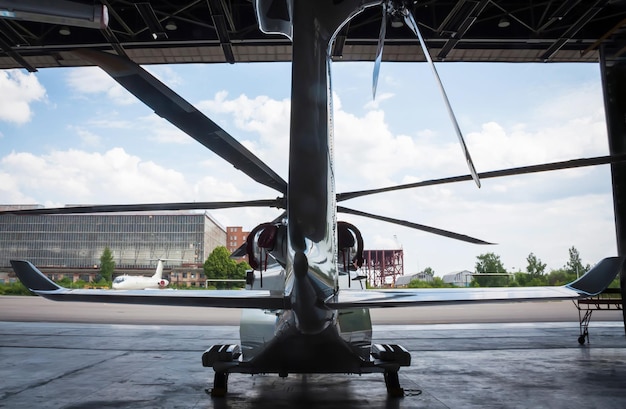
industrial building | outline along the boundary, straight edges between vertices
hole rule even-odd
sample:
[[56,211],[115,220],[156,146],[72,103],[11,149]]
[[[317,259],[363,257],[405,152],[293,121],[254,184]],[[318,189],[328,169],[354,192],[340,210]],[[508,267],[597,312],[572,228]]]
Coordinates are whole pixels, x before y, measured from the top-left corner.
[[405,275],[397,276],[395,280],[395,287],[399,288],[403,287],[407,287],[411,281],[416,280],[427,282],[433,282],[433,275],[423,272],[419,272],[411,275]]
[[[141,212],[106,214],[39,215],[0,215],[0,270],[10,269],[10,259],[27,259],[50,274],[74,277],[77,271],[97,270],[105,247],[110,247],[116,266],[116,274],[154,270],[156,258],[168,259],[169,270],[175,269],[178,276],[173,281],[183,283],[194,280],[194,285],[204,281],[201,265],[215,247],[226,245],[226,229],[207,213],[183,211]],[[2,210],[12,209],[16,206],[0,206]],[[185,269],[195,270],[186,274]]]
[[[92,281],[99,273],[100,258],[106,246],[111,250],[115,264],[115,276],[122,274],[136,274],[153,275],[157,259],[168,259],[164,272],[172,284],[178,286],[203,287],[207,284],[202,265],[213,249],[219,246],[225,246],[232,252],[244,244],[249,233],[240,226],[223,227],[207,213],[184,211],[121,212],[119,213],[36,215],[0,215],[0,282],[15,281],[10,264],[10,259],[22,259],[29,260],[54,280],[68,278],[74,280]],[[376,287],[392,286],[396,278],[403,273],[403,250],[364,250],[364,271],[367,275],[369,285]],[[16,210],[43,207],[39,205],[0,205],[0,210]]]
[[463,271],[454,272],[447,274],[442,277],[443,281],[448,284],[451,284],[458,287],[469,287],[470,284],[475,274],[467,270],[461,270]]

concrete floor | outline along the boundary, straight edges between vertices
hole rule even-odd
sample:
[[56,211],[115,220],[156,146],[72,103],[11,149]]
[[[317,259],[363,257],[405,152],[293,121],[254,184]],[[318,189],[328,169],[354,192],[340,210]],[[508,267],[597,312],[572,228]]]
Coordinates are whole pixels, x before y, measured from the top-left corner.
[[401,369],[401,383],[407,395],[400,399],[387,399],[382,375],[290,375],[286,380],[274,375],[255,376],[231,374],[227,398],[215,399],[204,393],[212,381],[213,370],[201,367],[201,353],[213,343],[237,343],[238,327],[229,325],[207,326],[193,325],[181,326],[11,322],[0,322],[0,407],[7,408],[317,408],[503,408],[626,408],[626,339],[622,322],[591,322],[591,344],[582,346],[577,343],[578,322],[545,323],[410,325],[375,325],[374,341],[403,344],[412,354],[412,367]]
[[142,408],[338,408],[345,409],[366,407],[381,408],[626,408],[626,342],[620,311],[595,312],[590,327],[591,345],[578,346],[578,313],[571,302],[525,303],[386,309],[372,311],[375,342],[401,343],[413,354],[413,366],[400,370],[401,382],[407,394],[403,399],[387,399],[382,375],[292,375],[285,379],[272,375],[265,376],[231,375],[229,395],[224,399],[213,399],[204,392],[212,385],[213,370],[201,367],[202,351],[214,343],[238,343],[239,310],[54,302],[38,297],[0,297],[0,408],[104,408],[119,407]]

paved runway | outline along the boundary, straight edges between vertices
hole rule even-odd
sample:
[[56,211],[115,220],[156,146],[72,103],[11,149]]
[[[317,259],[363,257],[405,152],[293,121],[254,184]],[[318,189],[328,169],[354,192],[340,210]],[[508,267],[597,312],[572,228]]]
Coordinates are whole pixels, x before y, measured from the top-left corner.
[[[94,318],[101,323],[62,322],[76,320],[68,311],[75,309],[90,315],[90,308],[79,304],[65,304],[49,302],[38,298],[0,297],[0,407],[5,408],[273,408],[472,408],[626,408],[626,342],[620,312],[613,311],[600,321],[591,320],[591,344],[579,347],[577,313],[572,304],[573,317],[555,322],[524,323],[520,313],[516,323],[413,324],[405,325],[374,324],[374,339],[378,342],[399,342],[412,353],[413,366],[400,370],[401,382],[407,393],[403,399],[387,399],[382,375],[290,375],[286,380],[274,375],[254,376],[234,374],[230,379],[228,397],[214,400],[204,392],[212,379],[212,370],[201,367],[200,354],[211,344],[238,342],[238,328],[225,322],[236,310],[211,318],[218,310],[183,311],[189,315],[202,317],[205,324],[162,325],[111,324],[112,317]],[[106,310],[129,321],[141,319],[141,313],[131,319],[133,308]],[[150,307],[151,316],[161,317],[173,314],[169,309]],[[561,306],[554,303],[542,303],[545,318]],[[428,320],[436,320],[436,311],[425,314]],[[510,308],[524,309],[532,304],[518,304]],[[510,307],[495,306],[500,312]],[[54,311],[54,323],[47,311]],[[396,313],[391,320],[401,320]]]

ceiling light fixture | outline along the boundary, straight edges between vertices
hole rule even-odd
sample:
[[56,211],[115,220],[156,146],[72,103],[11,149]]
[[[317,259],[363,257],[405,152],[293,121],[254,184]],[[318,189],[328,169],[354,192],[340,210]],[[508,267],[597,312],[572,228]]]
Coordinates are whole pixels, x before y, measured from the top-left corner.
[[401,18],[397,17],[399,16],[392,15],[391,20],[391,27],[394,28],[400,28],[404,26],[404,23]]
[[498,27],[501,28],[505,28],[510,26],[510,22],[506,17],[502,17],[499,21],[498,23]]
[[172,31],[177,30],[177,25],[175,21],[170,19],[171,20],[168,20],[165,26],[165,29],[169,31]]
[[152,35],[153,39],[159,40],[167,39],[167,34],[165,33],[160,21],[157,17],[152,6],[149,2],[140,2],[134,4],[139,13],[146,24],[149,30]]

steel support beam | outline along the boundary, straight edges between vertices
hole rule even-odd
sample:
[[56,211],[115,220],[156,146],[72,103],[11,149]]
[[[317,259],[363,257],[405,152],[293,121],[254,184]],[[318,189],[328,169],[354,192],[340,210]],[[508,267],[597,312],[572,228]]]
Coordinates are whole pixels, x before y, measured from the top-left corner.
[[227,23],[232,23],[232,19],[228,18],[228,14],[225,9],[225,5],[223,1],[215,0],[207,0],[208,5],[213,23],[226,61],[230,64],[235,64],[235,58],[231,41],[229,37]]
[[[455,28],[453,37],[448,40],[437,55],[437,59],[441,60],[445,59],[448,54],[464,36],[481,14],[489,3],[489,0],[481,0],[480,2],[476,3],[469,7],[459,26]],[[439,32],[444,29],[446,21],[445,21],[440,28]],[[459,8],[460,8],[463,2],[458,2]]]
[[597,14],[601,11],[606,4],[606,0],[596,0],[594,4],[590,6],[584,14],[561,35],[559,39],[552,44],[540,58],[541,60],[546,61],[550,59],[588,23]]
[[[601,60],[600,60],[604,98],[610,153],[615,154],[626,153],[626,105],[626,59],[615,55],[615,51],[624,47],[623,43],[615,47],[601,46],[600,51]],[[626,163],[620,162],[611,164],[611,170],[618,255],[626,257]],[[622,300],[626,300],[626,271],[622,270],[620,277]],[[624,326],[626,330],[626,302],[622,301]]]
[[26,61],[21,55],[13,50],[10,45],[0,38],[0,48],[9,56],[15,61],[30,72],[37,72],[37,69]]

